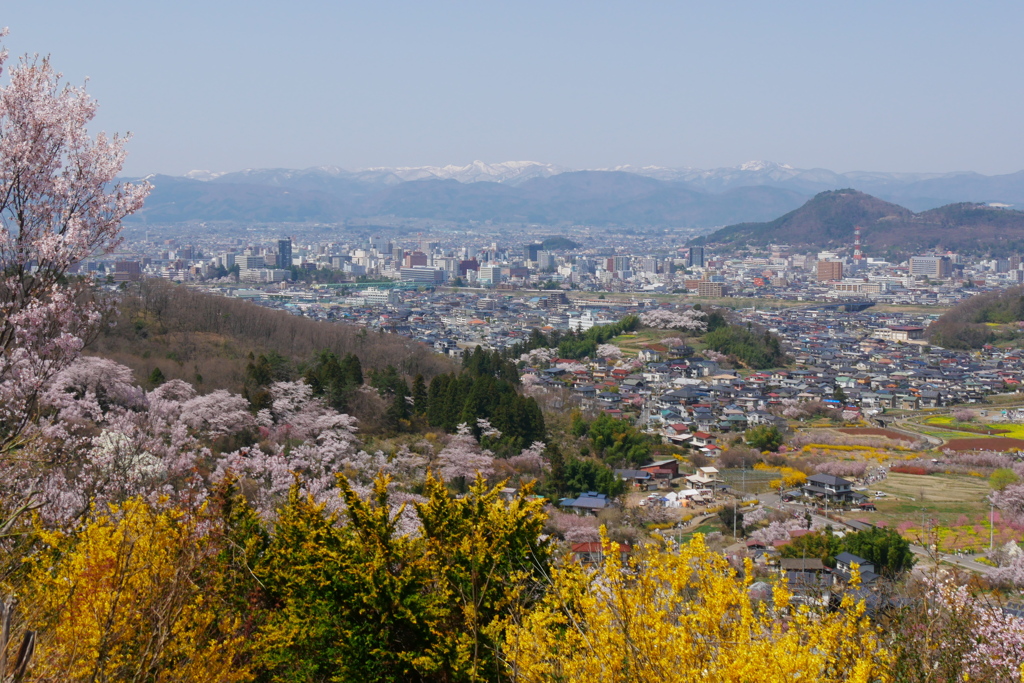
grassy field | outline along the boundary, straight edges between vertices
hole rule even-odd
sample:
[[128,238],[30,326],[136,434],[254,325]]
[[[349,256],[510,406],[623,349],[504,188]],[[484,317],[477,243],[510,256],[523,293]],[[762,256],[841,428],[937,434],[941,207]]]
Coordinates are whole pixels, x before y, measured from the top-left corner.
[[990,490],[987,481],[981,478],[964,475],[916,475],[891,472],[886,480],[873,486],[878,490],[883,491],[893,498],[902,501],[912,501],[918,504],[922,501],[926,503],[940,505],[978,502],[983,504],[987,510],[987,505],[984,501]]
[[[917,475],[890,473],[887,480],[872,485],[872,490],[884,491],[888,496],[875,501],[877,512],[858,515],[875,524],[883,523],[887,526],[896,528],[915,543],[922,540],[922,521],[928,532],[926,536],[937,539],[943,549],[970,549],[980,550],[987,546],[989,537],[988,523],[989,509],[987,498],[990,489],[985,479],[963,475]],[[997,540],[1020,540],[1020,534],[997,523]]]
[[769,482],[779,477],[777,472],[757,470],[724,469],[719,472],[719,476],[731,487],[749,494],[754,493],[761,493],[770,490]]
[[699,339],[685,336],[677,330],[664,330],[644,329],[639,332],[624,334],[614,338],[609,342],[619,347],[626,357],[636,357],[640,350],[646,345],[660,343],[662,339],[673,337],[683,338],[686,344],[698,352],[706,348]]
[[571,299],[597,300],[603,293],[604,301],[613,302],[619,302],[638,301],[644,299],[652,299],[657,301],[688,304],[699,304],[734,309],[738,309],[755,307],[761,310],[772,310],[814,305],[821,302],[807,301],[797,301],[757,298],[735,297],[702,297],[686,294],[633,292],[625,293],[612,293],[582,292],[566,291],[566,295]]
[[679,335],[670,331],[664,330],[644,329],[638,332],[620,335],[611,339],[610,343],[619,347],[625,356],[635,357],[637,354],[645,345],[659,343],[661,339]]
[[883,304],[878,304],[870,310],[886,313],[907,313],[925,315],[941,315],[950,309],[950,307],[919,305],[905,305]]

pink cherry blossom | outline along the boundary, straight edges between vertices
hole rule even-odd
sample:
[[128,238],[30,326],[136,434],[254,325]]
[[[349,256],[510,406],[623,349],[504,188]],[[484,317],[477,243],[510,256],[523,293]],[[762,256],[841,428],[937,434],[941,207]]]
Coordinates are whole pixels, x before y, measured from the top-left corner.
[[692,309],[686,309],[681,311],[659,308],[640,314],[640,323],[647,327],[658,329],[676,329],[693,332],[703,332],[707,330],[706,316],[703,311],[699,311]]
[[[64,85],[46,58],[24,58],[8,74],[8,83],[0,88],[0,274],[0,397],[1,448],[15,441],[32,420],[35,398],[52,377],[72,363],[83,348],[83,339],[99,321],[99,305],[83,295],[84,283],[61,283],[71,268],[92,254],[107,252],[116,246],[122,219],[140,208],[149,190],[149,185],[114,184],[124,162],[124,137],[90,136],[86,128],[95,115],[96,105],[83,89]],[[0,54],[0,67],[7,58],[5,51]]]
[[493,454],[489,451],[482,451],[466,425],[460,423],[457,435],[453,435],[438,456],[441,477],[445,480],[449,481],[460,478],[471,479],[479,475],[487,477],[493,473]]

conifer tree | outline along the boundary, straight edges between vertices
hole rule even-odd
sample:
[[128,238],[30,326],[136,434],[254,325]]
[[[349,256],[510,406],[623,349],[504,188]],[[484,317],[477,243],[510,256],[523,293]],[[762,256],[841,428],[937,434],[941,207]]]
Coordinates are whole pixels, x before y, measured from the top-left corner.
[[418,415],[426,415],[428,404],[428,395],[426,385],[422,374],[417,374],[414,379],[412,387],[413,411]]

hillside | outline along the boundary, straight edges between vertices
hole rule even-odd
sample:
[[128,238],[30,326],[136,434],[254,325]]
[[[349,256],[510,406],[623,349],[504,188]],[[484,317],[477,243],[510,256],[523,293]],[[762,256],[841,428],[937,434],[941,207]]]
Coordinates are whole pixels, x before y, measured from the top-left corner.
[[1024,249],[1024,212],[970,203],[952,204],[918,213],[855,190],[847,189],[820,193],[802,206],[770,222],[738,224],[726,227],[700,239],[697,243],[737,246],[781,243],[821,248],[851,246],[855,226],[861,226],[865,252],[869,255],[894,255],[941,248],[966,253],[1006,254]]
[[905,218],[913,215],[909,210],[854,190],[847,189],[820,193],[800,207],[770,222],[758,223],[743,223],[726,227],[703,238],[707,243],[730,244],[766,244],[776,242],[825,246],[842,242],[849,243],[855,225],[872,225],[885,218]]
[[956,349],[976,349],[993,342],[1011,342],[1019,345],[1019,336],[1014,324],[1024,319],[1024,288],[1016,287],[1002,291],[989,292],[966,299],[931,323],[927,331],[929,341],[939,346]]
[[[323,350],[329,350],[340,357],[352,352],[358,357],[365,371],[382,370],[390,364],[411,378],[421,373],[427,380],[456,369],[455,363],[421,344],[397,335],[368,332],[354,325],[322,322],[259,306],[247,301],[211,295],[159,280],[146,279],[124,293],[113,314],[113,326],[105,327],[85,349],[87,354],[105,357],[132,368],[137,382],[144,384],[157,367],[166,379],[181,379],[195,385],[203,393],[223,388],[236,393],[241,392],[250,355],[274,354],[295,368]],[[372,413],[381,406],[352,406],[352,412],[367,425],[380,416]]]

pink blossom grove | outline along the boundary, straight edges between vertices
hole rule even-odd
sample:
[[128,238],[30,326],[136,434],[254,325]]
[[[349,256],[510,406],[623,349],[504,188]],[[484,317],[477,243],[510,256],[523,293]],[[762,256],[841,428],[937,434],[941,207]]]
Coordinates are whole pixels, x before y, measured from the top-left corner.
[[640,314],[640,321],[644,326],[659,329],[676,329],[691,332],[703,332],[707,330],[706,315],[701,311],[690,309],[676,311],[659,308]]

